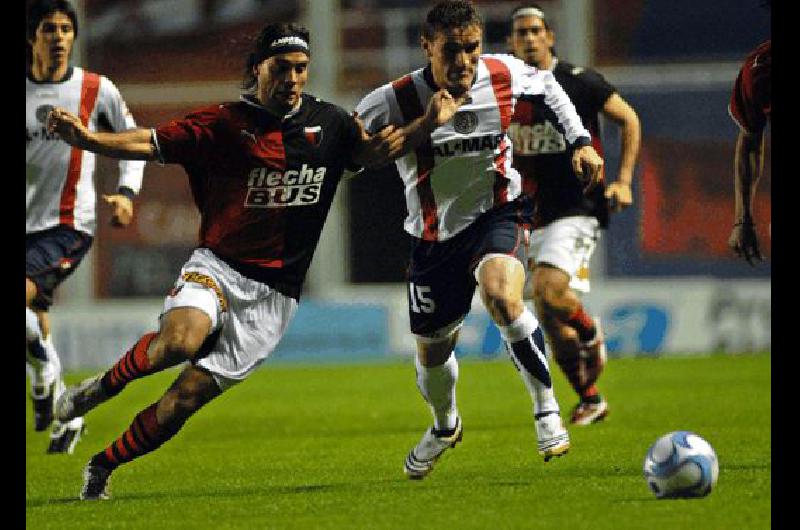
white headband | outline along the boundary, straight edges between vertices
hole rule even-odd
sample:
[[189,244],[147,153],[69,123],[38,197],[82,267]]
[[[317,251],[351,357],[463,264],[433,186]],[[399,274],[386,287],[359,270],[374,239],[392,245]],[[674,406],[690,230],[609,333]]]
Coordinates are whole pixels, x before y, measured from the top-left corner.
[[514,13],[513,18],[515,19],[519,17],[528,16],[534,16],[539,18],[543,20],[545,19],[545,15],[543,11],[537,8],[533,7],[527,7],[521,9]]
[[281,48],[287,47],[308,49],[308,45],[306,41],[300,37],[292,35],[293,36],[285,36],[275,40],[269,45],[270,49]]

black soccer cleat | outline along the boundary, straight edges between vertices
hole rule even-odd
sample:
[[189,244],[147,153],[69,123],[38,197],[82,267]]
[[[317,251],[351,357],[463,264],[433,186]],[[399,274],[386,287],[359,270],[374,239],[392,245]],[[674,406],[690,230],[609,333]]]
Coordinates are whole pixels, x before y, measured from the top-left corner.
[[104,467],[94,464],[90,461],[83,469],[83,478],[84,480],[80,494],[80,500],[107,500],[111,498],[109,482],[111,471]]

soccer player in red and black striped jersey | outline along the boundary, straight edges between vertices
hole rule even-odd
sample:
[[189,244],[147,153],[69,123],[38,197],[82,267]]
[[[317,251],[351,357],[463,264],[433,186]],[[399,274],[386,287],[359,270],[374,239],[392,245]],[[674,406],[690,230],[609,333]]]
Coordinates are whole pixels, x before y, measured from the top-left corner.
[[509,43],[516,56],[528,64],[551,72],[573,102],[582,121],[592,134],[594,144],[601,153],[598,114],[602,114],[620,126],[622,140],[620,168],[617,181],[595,187],[590,193],[584,193],[583,185],[574,175],[568,143],[545,107],[532,99],[524,98],[517,105],[510,129],[514,147],[514,164],[522,176],[524,191],[534,197],[536,208],[533,224],[525,296],[533,299],[543,326],[550,340],[554,357],[580,398],[570,417],[571,423],[583,425],[603,419],[608,413],[607,401],[598,393],[595,383],[605,363],[605,348],[599,322],[586,313],[577,293],[589,291],[589,262],[602,228],[607,228],[610,201],[617,211],[632,204],[631,183],[640,143],[640,125],[635,111],[599,73],[589,68],[572,65],[554,55],[555,35],[542,9],[537,4],[525,4],[515,9],[512,15],[512,32]]
[[158,332],[145,334],[111,369],[68,389],[56,404],[56,416],[63,420],[86,412],[119,393],[130,382],[187,360],[191,362],[163,396],[136,416],[127,431],[92,458],[85,468],[81,499],[107,499],[108,478],[116,467],[154,450],[175,435],[190,416],[222,392],[246,378],[273,351],[295,313],[305,277],[336,190],[345,169],[388,162],[393,150],[402,146],[402,132],[389,127],[368,138],[358,121],[341,108],[304,93],[310,58],[308,31],[292,24],[270,24],[261,31],[247,64],[245,85],[249,90],[239,101],[207,107],[151,130],[141,129],[120,134],[92,134],[72,115],[56,108],[49,117],[50,128],[71,144],[117,158],[154,160],[182,165],[188,175],[194,200],[201,214],[200,243],[181,271],[175,286],[166,298]]
[[[28,68],[26,79],[26,324],[27,344],[26,367],[30,378],[35,431],[46,430],[53,419],[53,402],[63,390],[60,360],[53,344],[48,315],[55,291],[77,268],[91,247],[96,226],[95,154],[66,144],[47,132],[44,121],[49,110],[56,105],[72,110],[90,130],[108,129],[118,131],[134,128],[135,122],[118,90],[108,78],[68,63],[78,31],[78,22],[75,10],[67,0],[38,0],[29,4],[27,22]],[[141,185],[144,161],[120,161],[118,193],[102,197],[113,208],[112,225],[122,228],[132,222],[133,200]],[[82,417],[76,417],[66,424],[56,421],[51,429],[48,453],[72,453],[84,426]]]
[[743,63],[734,85],[729,105],[729,113],[739,127],[735,151],[734,169],[735,173],[735,216],[734,225],[728,242],[730,247],[750,264],[754,266],[754,260],[763,260],[759,247],[752,210],[757,186],[763,172],[765,143],[766,139],[765,130],[771,116],[771,40],[767,40],[750,53]]

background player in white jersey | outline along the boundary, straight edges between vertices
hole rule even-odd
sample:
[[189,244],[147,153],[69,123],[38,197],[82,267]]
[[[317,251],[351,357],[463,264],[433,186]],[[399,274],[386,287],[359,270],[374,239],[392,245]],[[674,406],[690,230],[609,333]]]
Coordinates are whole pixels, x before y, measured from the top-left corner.
[[511,166],[511,145],[506,133],[517,97],[524,93],[539,97],[557,117],[575,151],[575,169],[593,183],[603,163],[590,144],[590,137],[565,94],[549,72],[539,71],[508,55],[481,55],[482,22],[472,3],[461,0],[439,2],[426,16],[421,43],[430,64],[368,94],[355,109],[368,131],[376,131],[389,123],[404,127],[407,151],[395,164],[405,184],[408,215],[404,228],[413,237],[408,286],[411,331],[417,338],[416,370],[418,387],[433,412],[434,424],[405,458],[404,469],[408,478],[423,478],[443,452],[461,439],[462,425],[456,404],[457,361],[453,352],[463,320],[469,311],[476,285],[486,308],[497,325],[532,397],[539,452],[546,460],[566,453],[570,441],[559,416],[559,407],[553,392],[543,338],[538,322],[522,301],[526,236],[524,228],[529,202],[521,195],[520,176]]
[[[27,21],[26,130],[26,291],[27,370],[30,378],[36,431],[45,430],[53,420],[53,401],[63,388],[59,358],[53,345],[47,313],[52,302],[55,288],[73,272],[91,246],[95,227],[96,194],[94,184],[95,154],[68,146],[46,130],[45,117],[54,106],[67,108],[79,115],[83,123],[93,130],[101,129],[122,130],[136,126],[117,89],[107,78],[69,65],[69,59],[78,29],[75,11],[66,0],[40,0],[30,4]],[[119,227],[129,225],[133,214],[132,200],[141,187],[144,162],[121,162],[118,193],[103,198],[113,209],[112,224]],[[83,428],[83,417],[78,417],[65,424],[56,421],[51,432],[48,453],[72,452]]]
[[76,117],[58,108],[51,113],[51,126],[68,142],[114,157],[135,158],[180,164],[185,168],[201,218],[199,245],[182,269],[175,287],[166,298],[157,333],[147,333],[109,370],[66,390],[56,404],[56,417],[65,420],[86,412],[120,393],[130,382],[189,360],[174,383],[157,401],[141,411],[121,436],[91,458],[85,469],[81,499],[106,499],[109,476],[117,467],[153,451],[177,434],[191,416],[221,393],[245,379],[275,348],[296,312],[304,279],[335,193],[345,168],[389,161],[388,156],[402,147],[401,133],[390,126],[368,139],[356,120],[341,108],[304,93],[310,59],[309,31],[292,24],[268,24],[260,33],[247,63],[245,87],[249,90],[237,101],[206,107],[153,129],[140,129],[117,134],[95,134],[83,127]]
[[595,144],[601,153],[598,113],[619,125],[621,132],[621,157],[618,178],[606,186],[601,184],[587,194],[574,176],[564,135],[552,126],[552,118],[537,102],[526,98],[517,105],[510,132],[514,145],[514,164],[521,174],[525,191],[533,196],[536,205],[528,264],[530,271],[526,282],[525,297],[533,300],[557,362],[580,399],[571,414],[570,423],[585,425],[603,419],[608,413],[608,404],[595,385],[607,359],[599,319],[594,319],[585,312],[578,293],[589,291],[589,261],[597,243],[601,228],[607,228],[610,204],[616,212],[633,204],[631,184],[640,144],[640,125],[636,112],[599,73],[589,68],[575,66],[554,56],[555,33],[548,25],[543,10],[537,4],[524,4],[512,12],[512,32],[509,41],[514,54],[528,64],[551,72],[573,102],[582,121],[592,134]]

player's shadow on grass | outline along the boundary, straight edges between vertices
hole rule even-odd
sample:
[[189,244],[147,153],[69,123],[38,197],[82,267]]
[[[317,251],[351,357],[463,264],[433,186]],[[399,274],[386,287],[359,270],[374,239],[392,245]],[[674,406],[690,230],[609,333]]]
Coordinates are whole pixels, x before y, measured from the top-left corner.
[[[201,492],[195,491],[168,491],[170,498],[218,498],[223,497],[230,498],[254,496],[261,496],[267,493],[282,495],[291,495],[330,491],[352,488],[354,486],[372,486],[376,482],[390,483],[395,482],[409,482],[398,478],[389,480],[375,481],[360,483],[315,484],[306,484],[283,486],[254,487],[207,490]],[[125,494],[117,496],[112,493],[112,501],[82,501],[77,497],[38,499],[26,500],[26,509],[39,508],[44,506],[65,504],[98,502],[102,504],[109,502],[137,501],[153,499],[163,499],[167,492],[161,491],[153,491],[145,493],[139,493]]]

